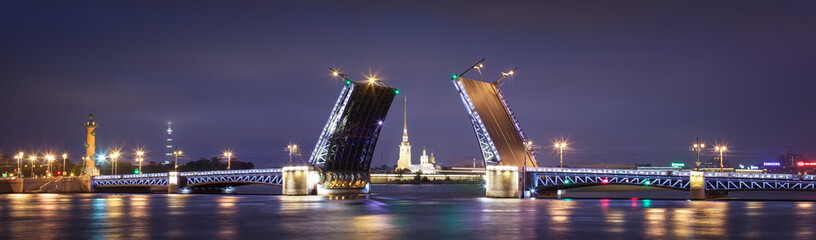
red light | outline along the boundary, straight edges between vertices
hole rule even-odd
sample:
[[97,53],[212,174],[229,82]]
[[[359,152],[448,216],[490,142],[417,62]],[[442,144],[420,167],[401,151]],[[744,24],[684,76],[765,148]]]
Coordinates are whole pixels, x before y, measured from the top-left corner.
[[638,200],[638,198],[630,198],[630,200],[634,201]]
[[816,162],[806,162],[800,161],[795,164],[799,167],[811,167],[816,166]]
[[59,171],[55,174],[58,175],[62,175],[61,171]]
[[607,182],[608,184],[608,179],[604,178],[603,180],[602,178],[602,183],[606,184]]

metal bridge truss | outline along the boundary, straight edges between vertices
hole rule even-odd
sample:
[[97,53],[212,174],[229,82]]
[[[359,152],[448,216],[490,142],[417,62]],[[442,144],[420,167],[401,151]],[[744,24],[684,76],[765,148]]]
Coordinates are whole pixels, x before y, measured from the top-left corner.
[[790,191],[803,190],[816,191],[816,182],[812,181],[792,180],[757,179],[745,179],[723,178],[706,178],[706,190],[722,190],[733,191],[756,190],[783,190]]
[[496,153],[498,152],[483,122],[467,92],[461,82],[457,79],[452,79],[462,101],[466,107],[469,116],[477,138],[485,162],[491,164],[497,164],[501,161],[500,156]]
[[562,189],[566,188],[588,186],[593,185],[616,184],[623,184],[649,186],[671,188],[675,189],[688,190],[689,180],[687,177],[671,176],[638,175],[613,175],[591,174],[563,174],[541,173],[529,173],[535,180],[533,189]]
[[329,119],[325,125],[309,160],[313,164],[321,168],[325,165],[327,156],[330,150],[337,150],[335,149],[330,149],[332,135],[336,132],[336,128],[341,125],[340,122],[342,119],[344,111],[346,107],[355,84],[349,84],[343,88],[331,112]]
[[156,177],[150,177],[128,178],[119,178],[93,179],[95,187],[137,187],[160,186],[168,186],[168,182],[169,180],[167,176],[162,177],[158,176]]
[[283,182],[282,173],[272,174],[260,174],[256,173],[254,174],[219,175],[196,175],[186,176],[186,187],[192,187],[204,185],[219,184],[230,184],[239,183],[258,184],[262,184],[282,186]]

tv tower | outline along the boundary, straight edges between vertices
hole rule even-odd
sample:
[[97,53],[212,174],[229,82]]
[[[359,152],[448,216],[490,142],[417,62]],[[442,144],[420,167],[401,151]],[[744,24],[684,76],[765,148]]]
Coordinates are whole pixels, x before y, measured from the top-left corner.
[[174,146],[172,141],[172,131],[171,126],[172,122],[168,122],[168,127],[166,131],[167,132],[166,149],[166,154],[167,160],[163,163],[167,164],[172,163],[174,159],[173,160],[174,155],[173,154],[174,150]]
[[95,166],[95,146],[96,148],[95,139],[95,128],[99,126],[93,119],[94,115],[90,113],[89,117],[89,121],[85,122],[83,126],[86,127],[86,139],[85,143],[86,153],[84,159],[84,168],[83,174],[85,175],[92,176],[99,175],[99,170]]

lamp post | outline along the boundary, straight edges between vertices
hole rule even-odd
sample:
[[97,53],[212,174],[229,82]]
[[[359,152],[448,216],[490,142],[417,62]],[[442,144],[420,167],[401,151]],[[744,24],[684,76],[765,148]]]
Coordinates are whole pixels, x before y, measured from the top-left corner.
[[31,176],[33,179],[34,175],[34,163],[36,159],[36,156],[35,155],[31,155],[29,158],[29,159],[31,162],[31,174],[32,174]]
[[45,156],[45,158],[48,162],[48,167],[47,174],[48,176],[52,175],[52,163],[55,159],[55,157],[54,156],[49,154],[50,155]]
[[139,165],[139,174],[142,174],[142,165],[144,152],[140,150],[139,149],[136,153],[137,158],[136,160],[138,161]]
[[554,146],[554,148],[558,150],[560,158],[560,168],[563,168],[563,157],[564,151],[567,145],[566,142],[556,142]]
[[18,160],[17,165],[17,174],[20,178],[22,175],[22,162],[24,157],[24,153],[22,152],[20,152],[14,157]]
[[289,153],[289,166],[292,166],[292,156],[297,153],[297,148],[299,147],[295,144],[291,144],[287,146],[287,149]]
[[112,174],[115,175],[117,174],[117,170],[118,164],[117,159],[119,158],[120,154],[119,152],[113,152],[110,157],[112,159],[111,163],[112,167]]
[[227,159],[228,164],[227,166],[227,170],[230,170],[231,168],[231,164],[232,152],[226,151],[228,152],[224,152],[223,154]]
[[174,167],[175,171],[178,171],[178,156],[183,154],[184,153],[180,150],[176,149],[177,150],[173,152],[174,158],[175,156],[175,160]]
[[720,156],[720,164],[721,172],[724,167],[723,160],[723,153],[727,150],[725,146],[715,146],[715,152],[719,152]]
[[66,166],[67,154],[63,154],[62,156],[63,160],[62,171],[62,175],[65,176],[66,174]]
[[692,146],[692,151],[695,151],[696,153],[696,168],[699,169],[701,163],[700,162],[700,157],[701,151],[705,148],[705,144],[699,142],[699,136],[694,144]]

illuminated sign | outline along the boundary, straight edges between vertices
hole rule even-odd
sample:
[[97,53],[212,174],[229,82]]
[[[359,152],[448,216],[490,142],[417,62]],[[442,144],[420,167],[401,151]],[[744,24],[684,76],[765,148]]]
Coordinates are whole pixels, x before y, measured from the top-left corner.
[[748,167],[750,168],[748,169],[753,170],[757,170],[760,168],[758,166],[752,165]]
[[672,162],[670,167],[681,168],[685,167],[685,163],[683,162]]
[[763,162],[763,166],[781,166],[780,162]]
[[808,162],[800,161],[796,163],[797,166],[802,167],[812,167],[816,166],[816,162]]

